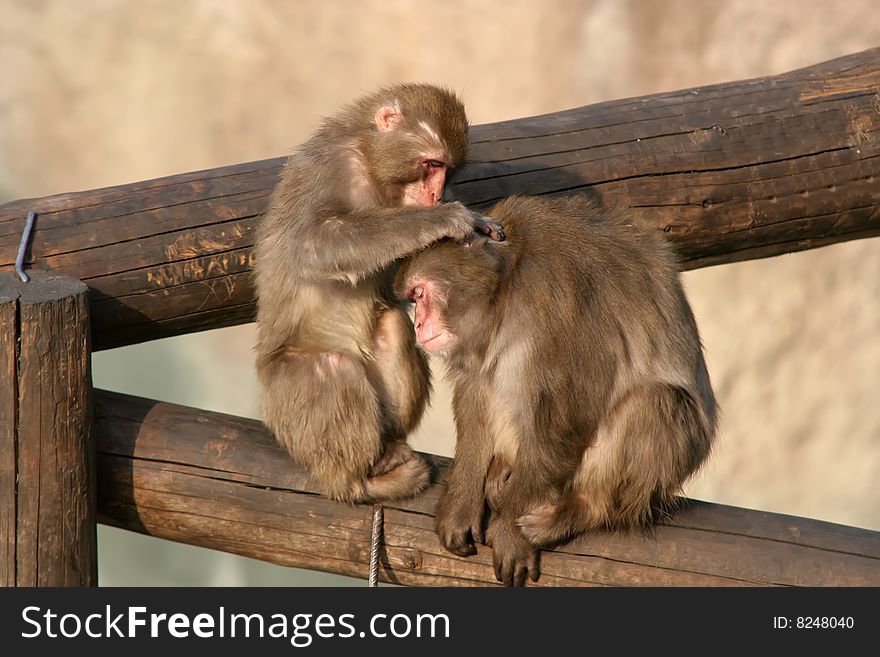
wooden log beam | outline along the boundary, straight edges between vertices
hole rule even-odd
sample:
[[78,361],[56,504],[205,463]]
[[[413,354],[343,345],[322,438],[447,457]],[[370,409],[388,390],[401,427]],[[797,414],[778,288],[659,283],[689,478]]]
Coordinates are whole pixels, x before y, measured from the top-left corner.
[[[880,234],[880,48],[781,75],[598,104],[553,114],[473,127],[471,132],[473,163],[458,174],[453,191],[466,203],[482,208],[510,194],[588,193],[606,206],[629,208],[636,221],[667,232],[687,268],[775,255]],[[263,210],[284,159],[278,158],[92,191],[23,200],[0,206],[0,268],[11,268],[27,210],[40,212],[28,262],[35,268],[63,271],[86,282],[91,290],[94,348],[101,349],[177,334],[251,321],[255,309],[250,274],[254,224]]]
[[[114,393],[97,391],[95,431],[98,448],[98,509],[100,522],[167,539],[226,551],[279,564],[367,578],[370,548],[371,506],[335,503],[319,495],[306,472],[294,464],[258,422]],[[540,585],[546,586],[737,586],[760,585],[834,586],[880,586],[880,533],[817,521],[687,500],[683,509],[648,535],[591,534],[543,555]],[[388,504],[385,509],[384,544],[380,574],[382,581],[412,585],[455,586],[495,584],[489,548],[480,547],[477,555],[462,559],[442,549],[432,528],[438,487],[415,500]],[[442,474],[449,459],[429,456]]]
[[0,272],[0,586],[84,586],[97,584],[95,451],[91,429],[92,408],[87,287],[79,281],[51,272],[34,272],[31,282],[23,283],[10,272]]

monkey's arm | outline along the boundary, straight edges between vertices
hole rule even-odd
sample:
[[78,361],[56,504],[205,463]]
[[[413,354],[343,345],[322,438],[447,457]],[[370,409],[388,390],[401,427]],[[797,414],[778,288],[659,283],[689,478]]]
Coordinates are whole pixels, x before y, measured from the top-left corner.
[[453,402],[456,422],[456,442],[455,457],[445,480],[445,489],[438,502],[436,513],[436,528],[440,541],[446,549],[461,556],[476,554],[475,542],[483,542],[484,486],[488,467],[492,457],[492,442],[487,430],[486,421],[487,414],[479,384],[472,381],[463,381],[456,386]]
[[396,260],[413,253],[444,237],[462,240],[476,231],[498,240],[504,240],[504,230],[499,224],[468,209],[457,201],[431,208],[420,207],[382,208],[335,214],[302,222],[295,236],[294,255],[298,260],[302,271],[314,276],[328,276],[341,279],[357,278],[381,270]]

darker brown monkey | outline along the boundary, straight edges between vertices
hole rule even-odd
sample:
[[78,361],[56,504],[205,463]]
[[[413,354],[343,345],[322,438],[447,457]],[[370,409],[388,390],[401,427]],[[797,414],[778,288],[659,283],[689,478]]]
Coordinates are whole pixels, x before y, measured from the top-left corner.
[[473,554],[483,537],[484,499],[493,508],[484,539],[492,545],[496,576],[507,584],[523,585],[527,574],[535,581],[538,576],[538,550],[590,529],[642,526],[673,505],[683,483],[707,457],[715,431],[717,411],[693,315],[680,284],[678,270],[670,250],[660,238],[599,210],[582,195],[561,199],[511,198],[499,203],[489,214],[503,225],[509,240],[501,244],[479,239],[469,246],[445,240],[405,261],[397,273],[395,288],[400,296],[415,302],[415,334],[423,349],[444,356],[454,388],[453,406],[457,429],[456,455],[437,508],[436,525],[441,544],[458,555]]
[[448,174],[466,158],[468,125],[463,105],[453,93],[428,85],[398,85],[365,97],[325,121],[320,129],[289,159],[257,230],[254,268],[258,307],[257,371],[262,390],[264,422],[295,458],[309,468],[329,497],[350,502],[408,497],[422,490],[429,482],[429,466],[406,444],[406,437],[421,418],[429,389],[428,371],[424,357],[414,346],[411,323],[390,292],[393,262],[442,238],[467,239],[475,230],[503,240],[502,227],[457,203],[440,203]]

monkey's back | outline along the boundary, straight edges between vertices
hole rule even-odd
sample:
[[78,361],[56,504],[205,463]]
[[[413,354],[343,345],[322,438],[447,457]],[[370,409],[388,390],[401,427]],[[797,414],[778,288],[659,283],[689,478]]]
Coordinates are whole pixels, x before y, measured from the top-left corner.
[[546,274],[540,278],[530,274],[532,284],[541,280],[551,285],[568,283],[572,274],[602,285],[642,282],[650,287],[668,287],[671,280],[673,287],[679,288],[677,260],[666,241],[655,232],[647,230],[630,221],[622,213],[606,211],[583,194],[553,198],[512,196],[492,207],[488,214],[504,225],[511,245],[516,251],[517,267],[524,267],[529,276],[532,267],[540,267]]
[[607,399],[624,394],[626,388],[640,381],[656,381],[684,387],[714,407],[695,321],[681,285],[674,253],[662,237],[627,220],[624,214],[605,211],[583,195],[556,198],[512,197],[497,204],[488,214],[504,225],[513,254],[508,289],[502,293],[512,296],[507,308],[517,309],[521,316],[503,320],[532,327],[534,363],[540,365],[546,384],[552,387],[583,388],[585,376],[591,380],[589,394]]

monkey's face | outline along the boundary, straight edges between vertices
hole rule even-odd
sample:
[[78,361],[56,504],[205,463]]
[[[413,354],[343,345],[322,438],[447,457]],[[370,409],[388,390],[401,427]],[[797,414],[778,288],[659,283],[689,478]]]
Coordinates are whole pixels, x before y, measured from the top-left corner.
[[444,357],[469,347],[478,348],[484,342],[498,285],[501,260],[495,249],[495,244],[482,240],[470,246],[451,240],[444,240],[414,256],[398,270],[395,282],[395,292],[402,298],[414,303],[414,326],[417,344],[426,352]]
[[447,298],[437,282],[422,278],[414,280],[415,284],[407,293],[406,298],[415,304],[414,317],[414,327],[417,343],[424,351],[441,355],[446,352],[446,348],[454,342],[454,338],[445,321]]
[[375,129],[371,134],[366,149],[368,163],[374,175],[389,192],[387,202],[391,205],[411,205],[431,207],[440,204],[449,173],[465,160],[467,149],[467,119],[460,101],[452,94],[432,87],[413,85],[400,88],[394,100],[380,106],[374,116]]
[[408,126],[409,122],[403,122],[387,132],[376,135],[377,142],[373,147],[375,165],[374,173],[395,196],[390,200],[393,205],[402,205],[432,207],[437,206],[441,201],[448,176],[459,162],[444,146],[443,141],[432,127],[426,121],[420,121],[414,126]]

